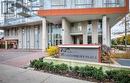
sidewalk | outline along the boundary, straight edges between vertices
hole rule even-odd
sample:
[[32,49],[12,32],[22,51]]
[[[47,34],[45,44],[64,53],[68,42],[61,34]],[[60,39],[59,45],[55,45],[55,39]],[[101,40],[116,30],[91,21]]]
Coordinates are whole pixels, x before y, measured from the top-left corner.
[[1,64],[0,65],[0,83],[93,83],[91,82],[86,81],[70,78],[61,76],[49,74],[48,73],[44,73],[36,71],[26,69],[16,68],[18,67],[13,67]]
[[39,50],[38,51],[36,50],[37,51],[33,50],[28,50],[30,51],[26,50],[5,50],[1,51],[0,49],[0,63],[3,64],[9,65],[17,67],[21,67],[22,68],[28,65],[30,61],[31,60],[38,59],[45,56],[46,55],[45,52],[43,52]]

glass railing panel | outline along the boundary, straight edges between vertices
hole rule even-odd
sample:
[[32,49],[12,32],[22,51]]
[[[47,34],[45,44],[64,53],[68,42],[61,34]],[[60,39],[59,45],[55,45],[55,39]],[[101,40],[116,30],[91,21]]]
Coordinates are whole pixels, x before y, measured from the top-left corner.
[[125,0],[43,0],[45,1],[41,3],[43,3],[43,8],[46,9],[60,9],[75,8],[99,8],[114,7],[124,7],[125,5]]
[[38,21],[41,21],[42,20],[41,17],[34,15],[32,17],[26,18],[16,18],[8,19],[6,23],[5,24],[3,20],[1,21],[0,22],[0,26],[4,26],[15,25],[26,23]]

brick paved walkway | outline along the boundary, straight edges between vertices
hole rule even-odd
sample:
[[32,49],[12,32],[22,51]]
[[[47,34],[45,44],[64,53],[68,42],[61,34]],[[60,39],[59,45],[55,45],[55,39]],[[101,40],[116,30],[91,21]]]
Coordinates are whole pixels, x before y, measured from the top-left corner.
[[9,50],[5,50],[1,49],[0,52],[0,63],[3,64],[9,65],[17,67],[23,67],[29,64],[30,60],[32,60],[40,58],[45,56],[45,53],[40,50],[13,50],[15,49]]

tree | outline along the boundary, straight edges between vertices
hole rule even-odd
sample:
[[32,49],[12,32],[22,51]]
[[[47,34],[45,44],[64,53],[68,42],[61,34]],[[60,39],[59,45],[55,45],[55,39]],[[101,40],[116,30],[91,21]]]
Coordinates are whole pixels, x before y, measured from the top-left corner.
[[113,39],[112,42],[111,40],[112,45],[117,45],[117,41]]
[[[125,36],[121,36],[123,37],[120,37],[114,40],[112,40],[112,44],[115,45],[125,45]],[[127,45],[130,45],[130,35],[127,35]]]

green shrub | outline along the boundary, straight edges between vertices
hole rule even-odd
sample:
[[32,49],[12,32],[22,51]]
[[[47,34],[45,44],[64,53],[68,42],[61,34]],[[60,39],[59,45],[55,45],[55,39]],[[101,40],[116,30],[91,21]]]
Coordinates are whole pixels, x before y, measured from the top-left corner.
[[68,65],[63,63],[64,64],[60,64],[60,69],[61,73],[66,73],[68,70]]
[[86,66],[84,67],[80,67],[79,72],[80,76],[83,77],[92,77],[94,72],[93,71],[93,67]]
[[48,71],[49,67],[49,63],[45,62],[44,61],[41,69],[44,70]]
[[105,75],[104,74],[102,70],[102,67],[98,69],[95,68],[93,72],[94,76],[94,78],[100,81],[104,80]]
[[49,69],[47,70],[54,72],[54,65],[52,61],[49,65]]
[[79,74],[81,77],[85,77],[86,76],[85,73],[86,72],[85,67],[80,67],[79,70]]
[[73,71],[73,67],[71,66],[69,66],[69,71]]
[[38,61],[35,62],[33,67],[38,70],[41,70],[43,65],[43,62],[42,62],[38,60]]
[[120,83],[126,83],[130,82],[130,77],[128,76],[130,73],[130,71],[122,70],[113,70],[109,71],[106,71],[107,77],[108,79],[112,79],[117,82]]
[[85,75],[91,77],[95,76],[93,75],[95,68],[91,66],[92,67],[88,66],[85,66],[85,71],[86,69]]
[[39,58],[39,61],[42,62],[43,62],[43,58]]
[[34,67],[35,62],[39,61],[37,60],[32,60],[34,61],[30,61],[30,67]]
[[62,74],[66,73],[69,69],[67,65],[65,64],[57,64],[55,65],[54,66],[54,72],[57,73]]
[[56,73],[60,73],[60,69],[59,71],[60,67],[60,66],[61,65],[58,64],[54,65],[54,72]]
[[80,68],[79,66],[76,66],[72,68],[72,72],[77,73],[75,74],[79,74]]

